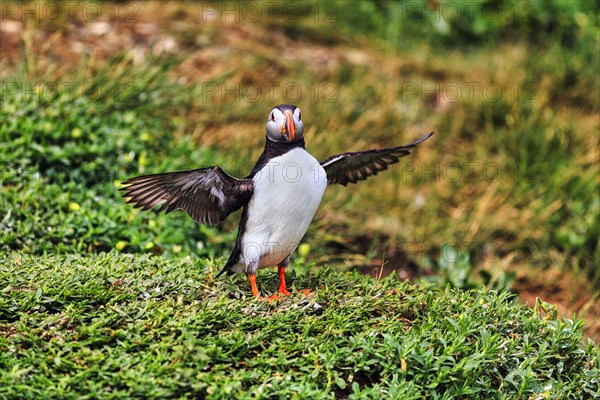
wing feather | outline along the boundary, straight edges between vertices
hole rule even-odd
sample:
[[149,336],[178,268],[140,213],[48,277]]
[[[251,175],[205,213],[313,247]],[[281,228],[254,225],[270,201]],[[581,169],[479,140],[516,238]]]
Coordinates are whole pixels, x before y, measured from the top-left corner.
[[409,154],[411,149],[415,147],[432,136],[434,132],[431,132],[420,139],[407,145],[381,149],[374,149],[358,152],[351,152],[335,155],[320,163],[326,172],[327,180],[329,185],[338,184],[345,186],[349,183],[356,183],[387,169],[389,165],[393,164],[398,162],[400,158]]
[[168,213],[177,210],[183,210],[193,219],[200,224],[215,225],[224,220],[228,215],[248,202],[253,190],[252,179],[238,179],[230,176],[217,166],[187,171],[148,175],[128,179],[123,182],[124,187],[120,189],[129,204],[146,211],[160,205],[156,212],[164,211]]

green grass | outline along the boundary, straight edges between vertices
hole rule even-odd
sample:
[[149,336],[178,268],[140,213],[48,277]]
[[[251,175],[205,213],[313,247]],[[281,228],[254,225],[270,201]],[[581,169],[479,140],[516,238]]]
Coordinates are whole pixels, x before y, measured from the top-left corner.
[[[243,275],[214,281],[218,263],[188,258],[175,260],[147,255],[125,255],[114,253],[85,256],[3,256],[0,262],[0,399],[34,398],[220,398],[225,397],[358,398],[386,396],[407,399],[438,398],[536,398],[574,399],[591,398],[599,392],[599,348],[581,343],[581,322],[557,318],[554,308],[542,302],[534,309],[516,304],[508,292],[439,290],[429,284],[416,285],[391,279],[378,281],[353,273],[341,273],[325,267],[314,274],[290,276],[293,287],[313,289],[308,300],[301,293],[274,304],[250,299]],[[276,286],[276,273],[264,271],[259,274],[261,290],[271,292]]]
[[[46,252],[87,252],[106,251],[115,248],[128,252],[157,252],[210,254],[212,249],[198,251],[198,243],[212,242],[217,244],[223,241],[214,228],[200,228],[189,219],[180,218],[173,221],[170,217],[146,214],[136,218],[138,212],[125,205],[117,190],[124,177],[149,172],[189,169],[190,165],[211,165],[216,162],[210,148],[198,148],[187,138],[173,140],[174,123],[165,114],[164,98],[178,98],[167,79],[166,72],[173,63],[149,59],[145,67],[138,69],[129,68],[125,76],[115,73],[112,87],[132,82],[142,85],[134,98],[116,98],[111,96],[93,100],[80,94],[75,96],[63,91],[23,94],[18,89],[3,94],[3,106],[0,112],[0,135],[3,145],[1,150],[2,216],[0,234],[0,250],[5,251],[21,251],[38,254]],[[106,70],[124,71],[130,60],[117,58],[108,63]],[[148,95],[157,90],[153,85],[159,86],[161,96],[152,101],[142,101],[136,97]],[[87,73],[62,78],[76,82],[86,79]],[[28,80],[18,77],[10,84],[27,85]],[[105,72],[100,72],[98,80],[102,80]]]

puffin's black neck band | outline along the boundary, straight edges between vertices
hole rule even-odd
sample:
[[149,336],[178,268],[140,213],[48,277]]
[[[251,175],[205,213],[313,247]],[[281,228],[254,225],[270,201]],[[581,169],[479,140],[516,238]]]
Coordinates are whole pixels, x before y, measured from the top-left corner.
[[271,159],[282,155],[293,149],[298,148],[305,148],[305,142],[303,136],[301,139],[296,141],[290,142],[281,142],[273,141],[268,138],[266,139],[265,146],[263,152],[256,163],[251,172],[246,178],[250,179],[268,163]]

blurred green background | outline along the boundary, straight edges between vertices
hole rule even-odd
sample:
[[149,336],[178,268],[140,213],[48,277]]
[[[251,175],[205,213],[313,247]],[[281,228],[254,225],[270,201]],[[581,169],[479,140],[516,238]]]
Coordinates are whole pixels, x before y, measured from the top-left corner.
[[1,52],[2,108],[0,112],[1,158],[0,248],[2,252],[87,254],[109,251],[162,254],[166,257],[211,257],[224,262],[236,236],[237,213],[217,228],[200,227],[183,214],[161,215],[133,211],[118,194],[119,182],[134,175],[219,165],[237,177],[247,174],[264,146],[264,123],[271,108],[280,103],[294,103],[302,108],[308,150],[320,160],[337,153],[407,143],[433,130],[437,134],[391,170],[356,186],[330,187],[293,264],[306,269],[326,264],[358,269],[375,277],[393,272],[401,278],[426,279],[463,288],[511,288],[531,305],[537,296],[558,305],[561,313],[586,318],[589,336],[600,337],[600,250],[599,145],[600,113],[598,1],[410,1],[196,2],[83,3],[69,6],[54,2],[3,2]]

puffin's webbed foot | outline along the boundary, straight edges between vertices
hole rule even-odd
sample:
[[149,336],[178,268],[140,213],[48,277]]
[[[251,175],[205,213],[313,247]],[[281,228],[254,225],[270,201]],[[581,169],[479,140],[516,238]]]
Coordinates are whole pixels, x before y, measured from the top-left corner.
[[281,264],[279,265],[278,266],[278,274],[280,283],[277,292],[268,298],[267,301],[272,301],[281,299],[280,295],[283,296],[288,296],[292,293],[288,291],[286,286],[285,275],[285,269],[286,265],[285,264]]
[[[249,273],[247,274],[250,284],[253,296],[257,299],[264,299],[269,302],[279,300],[284,296],[288,296],[292,294],[287,288],[285,277],[285,269],[287,265],[287,262],[283,262],[278,265],[279,286],[277,292],[270,296],[266,298],[261,296],[256,283],[256,273]],[[303,289],[298,291],[308,296],[310,289]]]
[[[288,296],[292,294],[287,289],[285,278],[285,268],[288,263],[283,263],[278,265],[278,274],[280,282],[277,292],[268,298],[267,301],[272,301],[281,299],[281,296]],[[304,293],[307,297],[311,289],[303,289],[297,291]]]

